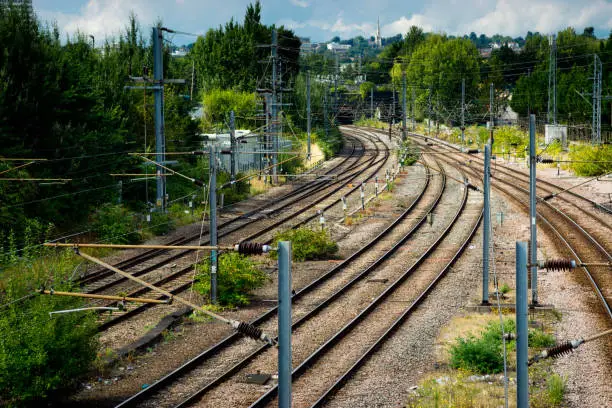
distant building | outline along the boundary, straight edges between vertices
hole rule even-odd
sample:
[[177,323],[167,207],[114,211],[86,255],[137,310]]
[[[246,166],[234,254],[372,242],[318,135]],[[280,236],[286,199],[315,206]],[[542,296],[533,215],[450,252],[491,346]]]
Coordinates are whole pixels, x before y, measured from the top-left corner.
[[377,31],[375,39],[375,47],[378,48],[382,48],[382,39],[380,31],[380,26],[379,17],[377,20]]
[[316,51],[318,47],[318,43],[311,43],[310,38],[302,37],[300,37],[301,43],[300,50],[303,52],[307,53],[311,52]]
[[188,52],[187,49],[183,48],[178,48],[180,49],[175,49],[171,54],[172,57],[184,57],[186,56]]
[[333,52],[338,53],[346,52],[351,48],[351,44],[341,44],[334,42],[332,42],[327,44],[327,49]]

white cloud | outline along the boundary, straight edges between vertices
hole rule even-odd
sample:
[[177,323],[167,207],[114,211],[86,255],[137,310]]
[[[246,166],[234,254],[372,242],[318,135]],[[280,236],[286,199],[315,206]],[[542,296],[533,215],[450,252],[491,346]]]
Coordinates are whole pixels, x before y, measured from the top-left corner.
[[298,7],[305,8],[309,7],[310,4],[306,1],[304,0],[290,0],[290,3]]
[[55,12],[49,12],[41,11],[39,13],[43,19],[56,21],[60,29],[60,31],[71,35],[78,31],[88,34],[94,35],[97,39],[116,35],[123,31],[127,24],[129,15],[132,11],[136,14],[139,21],[149,23],[154,21],[155,17],[151,12],[151,7],[147,5],[146,0],[133,0],[128,2],[120,0],[89,0],[85,6],[83,6],[78,14]]
[[304,22],[299,22],[295,20],[291,19],[281,19],[277,21],[276,25],[280,26],[284,26],[285,28],[293,30],[300,29],[306,27],[307,24]]
[[403,16],[398,20],[386,25],[382,26],[381,31],[381,35],[386,36],[393,36],[399,33],[404,34],[408,32],[411,26],[417,26],[422,28],[425,32],[432,31],[436,30],[436,22],[423,15],[419,14],[413,14],[409,19]]
[[305,23],[310,26],[314,27],[337,34],[354,35],[369,35],[376,31],[373,23],[345,23],[343,18],[339,17],[333,22],[334,23],[320,20],[309,20]]

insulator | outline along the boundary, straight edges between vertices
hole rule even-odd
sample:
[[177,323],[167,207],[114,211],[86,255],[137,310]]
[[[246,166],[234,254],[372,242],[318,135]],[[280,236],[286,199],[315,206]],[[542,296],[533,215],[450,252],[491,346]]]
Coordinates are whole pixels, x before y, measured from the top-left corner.
[[546,164],[550,164],[554,163],[554,160],[549,158],[544,158],[540,156],[537,156],[536,159],[537,162],[540,163]]
[[242,242],[238,244],[237,243],[236,248],[239,253],[245,255],[256,255],[269,252],[270,250],[269,246],[261,243],[247,242]]
[[464,153],[471,154],[475,154],[479,153],[479,149],[466,149],[465,148]]
[[542,198],[545,202],[546,201],[550,199],[554,198],[555,194],[549,194],[545,196]]
[[577,340],[569,341],[565,342],[543,351],[529,360],[528,365],[530,365],[540,360],[548,358],[557,358],[564,355],[571,353],[576,348],[582,344],[584,340],[580,339],[581,340]]
[[222,149],[220,153],[226,155],[231,155],[231,153],[232,153],[230,149]]
[[205,185],[203,181],[196,179],[192,179],[192,182],[196,185],[200,187],[204,187]]
[[468,182],[468,183],[465,184],[468,189],[475,191],[479,191],[479,188],[476,186]]
[[562,271],[568,271],[571,269],[576,268],[576,263],[574,260],[564,259],[548,259],[541,263],[540,268],[544,269]]
[[256,340],[261,340],[266,342],[271,345],[275,345],[276,343],[275,339],[269,338],[260,328],[256,327],[251,324],[243,322],[239,322],[237,326],[234,324],[236,331],[246,336]]

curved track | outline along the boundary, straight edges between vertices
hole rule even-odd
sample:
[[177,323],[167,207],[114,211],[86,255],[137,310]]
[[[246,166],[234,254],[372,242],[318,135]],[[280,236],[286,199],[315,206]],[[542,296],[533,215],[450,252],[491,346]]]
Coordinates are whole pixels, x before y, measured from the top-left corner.
[[[446,176],[441,179],[441,184],[436,192],[428,192],[430,203],[425,203],[423,198],[430,187],[430,178],[428,174],[423,191],[400,217],[371,242],[319,279],[296,294],[294,300],[299,318],[294,322],[293,329],[299,332],[302,325],[307,326],[323,316],[331,309],[352,295],[358,294],[359,298],[370,298],[363,295],[361,286],[366,277],[379,274],[392,263],[392,259],[397,253],[416,232],[422,229],[428,213],[434,210],[440,201],[443,193],[446,189]],[[267,351],[267,346],[252,347],[242,359],[229,359],[236,362],[215,376],[209,373],[212,366],[216,368],[223,362],[227,365],[228,357],[222,357],[236,353],[229,347],[235,343],[239,336],[232,335],[208,350],[198,357],[152,386],[129,399],[119,406],[132,406],[141,404],[147,406],[187,406],[202,398],[202,396],[226,382],[244,368],[263,355]],[[172,402],[176,396],[176,384],[190,383],[207,375],[210,379],[203,387],[192,393],[190,397],[177,403]],[[363,268],[351,273],[348,281],[344,277],[344,283],[329,296],[321,297],[315,291],[327,281],[344,275],[361,262]],[[254,323],[260,325],[273,319],[277,308],[273,308]],[[389,289],[381,293],[382,287],[373,291],[379,295],[377,302],[381,302],[390,293]],[[457,214],[461,213],[466,204],[467,192],[465,190]],[[414,268],[425,260],[431,250],[431,246],[416,262]],[[405,218],[412,212],[419,212],[418,221],[410,221]],[[384,253],[374,260],[364,262],[363,259],[371,259],[371,253]],[[437,246],[448,232],[449,225],[443,234],[432,245]],[[321,301],[312,309],[312,298],[318,296]],[[405,272],[399,280],[403,281],[411,272]],[[315,292],[302,301],[303,296],[311,291]],[[205,364],[208,368],[200,369]],[[407,230],[407,224],[412,226]],[[457,217],[450,224],[455,223]]]
[[[579,263],[611,263],[612,259],[609,250],[612,241],[602,229],[610,228],[609,224],[585,208],[574,204],[568,207],[560,208],[538,196],[537,214],[542,226],[550,232],[552,237],[558,241],[560,249]],[[612,277],[608,266],[585,266],[580,268],[584,275],[586,283],[591,286],[599,301],[599,305],[608,320],[612,320]],[[503,167],[506,176],[516,174],[510,181],[507,177],[499,177],[492,172],[492,187],[503,193],[507,197],[516,202],[528,213],[529,205],[529,189],[523,172]],[[431,138],[410,134],[418,138],[432,141],[444,147],[445,151],[454,153],[445,160],[450,160],[459,153],[464,161],[466,155],[459,152],[457,147]],[[564,190],[562,188],[551,183],[537,179],[537,183],[548,185],[547,193]],[[590,207],[595,204],[592,200],[575,193],[571,196]],[[474,176],[479,177],[479,173],[471,169],[467,169]],[[559,195],[556,200],[568,201],[563,196]],[[497,170],[499,173],[501,165]]]

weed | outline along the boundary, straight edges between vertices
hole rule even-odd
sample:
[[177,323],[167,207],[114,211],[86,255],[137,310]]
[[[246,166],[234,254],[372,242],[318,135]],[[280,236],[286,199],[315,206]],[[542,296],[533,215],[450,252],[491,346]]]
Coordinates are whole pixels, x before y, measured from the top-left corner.
[[[482,374],[498,373],[503,370],[502,332],[500,323],[496,322],[490,322],[486,327],[479,337],[473,335],[463,338],[457,338],[457,344],[453,345],[450,350],[450,363],[451,367],[471,371]],[[514,331],[515,326],[514,321],[510,319],[505,319],[504,324],[505,332]]]
[[504,295],[505,295],[511,291],[511,289],[507,283],[503,283],[499,288],[499,292]]
[[528,341],[529,347],[538,348],[546,348],[555,345],[555,339],[553,335],[544,332],[538,329],[533,329],[529,331]]
[[274,240],[274,245],[277,245],[279,241],[292,241],[293,260],[298,261],[325,259],[329,258],[338,251],[338,247],[336,243],[332,241],[327,232],[314,230],[304,227],[297,228],[286,231],[277,235]]
[[552,375],[547,378],[547,388],[548,398],[550,402],[553,406],[557,406],[561,404],[563,400],[566,388],[567,380],[556,373]]
[[[221,255],[218,260],[219,268],[217,275],[218,299],[220,304],[227,307],[233,307],[241,305],[247,305],[249,302],[249,295],[251,291],[263,285],[268,279],[267,275],[262,271],[258,269],[256,264],[249,258],[235,252],[229,252]],[[206,258],[201,264],[197,265],[198,274],[196,277],[196,283],[193,288],[203,295],[210,296],[210,261]]]

